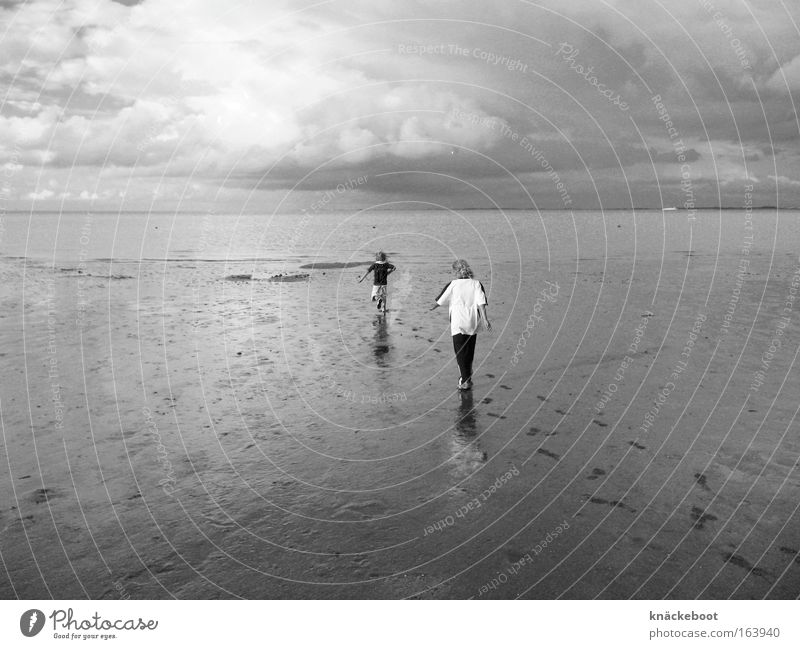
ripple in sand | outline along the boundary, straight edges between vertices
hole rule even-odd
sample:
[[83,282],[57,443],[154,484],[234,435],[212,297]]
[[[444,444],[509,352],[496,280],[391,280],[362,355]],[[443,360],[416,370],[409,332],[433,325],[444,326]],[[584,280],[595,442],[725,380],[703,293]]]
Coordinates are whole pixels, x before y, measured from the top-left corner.
[[589,498],[589,502],[596,504],[608,505],[612,507],[623,509],[630,512],[635,512],[636,510],[628,506],[621,501],[615,500],[610,501],[602,498],[596,497]]

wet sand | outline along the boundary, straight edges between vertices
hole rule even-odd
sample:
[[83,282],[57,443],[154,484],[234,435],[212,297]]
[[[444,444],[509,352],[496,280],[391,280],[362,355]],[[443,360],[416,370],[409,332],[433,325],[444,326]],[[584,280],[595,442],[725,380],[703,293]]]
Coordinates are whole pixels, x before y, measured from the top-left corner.
[[[729,246],[693,249],[669,239],[662,256],[564,247],[558,256],[492,257],[491,274],[482,269],[496,331],[478,338],[474,391],[460,394],[445,313],[426,311],[447,275],[441,259],[396,250],[388,314],[380,316],[369,301],[369,286],[355,282],[369,258],[357,253],[287,262],[90,260],[83,265],[6,257],[1,260],[0,352],[5,370],[0,397],[3,455],[0,476],[0,596],[7,598],[597,598],[796,598],[800,593],[800,488],[798,423],[800,307],[783,312],[798,268],[798,254],[782,249],[769,229],[749,254],[742,274],[738,223]],[[268,281],[282,273],[295,281]]]

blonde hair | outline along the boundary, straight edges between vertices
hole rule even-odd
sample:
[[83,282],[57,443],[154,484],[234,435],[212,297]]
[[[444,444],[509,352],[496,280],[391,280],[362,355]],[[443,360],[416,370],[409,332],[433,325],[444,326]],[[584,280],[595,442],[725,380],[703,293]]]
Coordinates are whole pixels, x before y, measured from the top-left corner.
[[375,257],[377,261],[386,261],[386,254],[382,251],[380,251],[376,253]]
[[464,279],[473,278],[473,272],[470,267],[466,260],[460,259],[454,261],[452,265],[453,270],[459,279]]

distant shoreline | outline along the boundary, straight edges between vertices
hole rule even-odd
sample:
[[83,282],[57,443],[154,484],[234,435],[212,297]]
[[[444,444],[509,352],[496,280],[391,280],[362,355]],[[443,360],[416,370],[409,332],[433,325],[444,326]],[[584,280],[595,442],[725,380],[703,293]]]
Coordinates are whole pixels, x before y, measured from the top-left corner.
[[[514,211],[543,212],[619,212],[650,211],[657,212],[668,211],[683,212],[689,209],[676,206],[674,210],[669,207],[639,207],[575,208],[571,209],[557,208],[483,207],[434,208],[426,209],[411,209],[399,208],[370,210],[374,212],[440,212],[487,211],[507,212]],[[23,214],[180,214],[209,214],[209,210],[198,209],[184,210],[130,210],[108,209],[78,210],[34,210],[5,210],[4,215]],[[301,214],[301,211],[284,211],[276,213],[265,211],[238,211],[232,210],[228,212],[213,212],[213,216],[224,216],[232,214],[263,215],[284,215]],[[800,210],[800,206],[786,206],[780,207],[767,205],[750,208],[754,211],[777,210]],[[742,211],[745,207],[697,207],[694,211]],[[370,208],[355,208],[351,209],[333,209],[320,212],[316,215],[360,212]]]

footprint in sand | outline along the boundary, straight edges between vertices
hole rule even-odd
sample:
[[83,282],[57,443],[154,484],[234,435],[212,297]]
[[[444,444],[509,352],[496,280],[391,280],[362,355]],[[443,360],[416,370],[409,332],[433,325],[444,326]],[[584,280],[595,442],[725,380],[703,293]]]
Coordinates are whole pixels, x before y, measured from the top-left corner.
[[628,444],[640,450],[642,450],[646,449],[646,447],[634,441],[629,441]]
[[485,376],[491,378],[495,378],[495,376],[494,374],[486,373]]
[[586,480],[594,480],[598,479],[598,477],[606,474],[607,473],[603,470],[599,468],[594,468],[591,475],[587,476]]
[[537,395],[537,399],[538,399],[543,402],[545,402],[549,400],[545,397],[541,395]]
[[32,499],[35,505],[42,504],[50,500],[58,494],[52,489],[44,488],[40,488],[35,490],[32,495]]
[[494,418],[502,419],[506,419],[507,417],[496,413],[486,412],[487,416],[496,417]]
[[696,529],[704,529],[704,526],[707,521],[715,521],[719,519],[715,515],[707,513],[702,509],[693,505],[690,515],[695,522],[694,527]]
[[553,452],[549,451],[545,449],[539,448],[538,450],[537,448],[537,453],[542,454],[553,459],[557,460],[561,459],[559,455]]
[[507,390],[511,390],[512,388],[508,386],[504,385],[501,384],[499,387]]
[[794,562],[800,564],[800,553],[795,549],[786,546],[782,546],[778,549],[784,553],[794,555]]
[[594,423],[601,427],[607,427],[608,425],[607,423],[597,420],[593,420],[593,424]]
[[492,398],[488,397],[487,397],[482,400],[482,403],[486,404],[490,404],[493,400]]
[[770,575],[766,570],[752,565],[749,561],[738,555],[731,553],[723,553],[723,560],[726,562],[746,570],[751,574],[770,580]]
[[534,436],[541,431],[540,430],[540,429],[536,427],[531,427],[527,433],[527,435]]
[[696,481],[696,484],[705,490],[710,491],[710,489],[707,485],[707,478],[704,474],[700,473],[694,473],[694,477]]
[[567,412],[564,411],[560,409],[557,409],[554,411],[558,414],[563,415],[567,415]]

